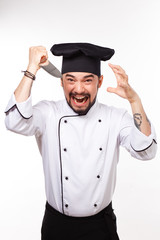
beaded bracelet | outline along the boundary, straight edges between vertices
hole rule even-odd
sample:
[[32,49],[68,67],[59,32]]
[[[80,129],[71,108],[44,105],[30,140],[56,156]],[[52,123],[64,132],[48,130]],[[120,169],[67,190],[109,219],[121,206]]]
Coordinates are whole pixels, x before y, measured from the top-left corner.
[[35,75],[30,72],[26,70],[27,71],[21,71],[25,74],[23,75],[33,80],[37,79],[36,78]]

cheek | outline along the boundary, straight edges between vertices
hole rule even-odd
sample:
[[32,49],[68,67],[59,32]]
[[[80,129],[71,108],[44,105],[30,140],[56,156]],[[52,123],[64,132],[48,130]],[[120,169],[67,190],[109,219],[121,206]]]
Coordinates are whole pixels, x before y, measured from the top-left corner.
[[63,87],[64,93],[66,97],[69,96],[70,92],[72,91],[72,87],[64,84]]
[[97,94],[98,89],[97,85],[95,86],[91,89],[90,90],[91,98],[95,98],[95,97]]

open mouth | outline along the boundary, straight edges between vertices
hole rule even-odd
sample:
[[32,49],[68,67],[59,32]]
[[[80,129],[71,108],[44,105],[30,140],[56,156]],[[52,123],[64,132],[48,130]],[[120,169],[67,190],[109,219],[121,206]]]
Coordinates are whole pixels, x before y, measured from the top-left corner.
[[89,110],[95,102],[96,98],[91,102],[91,98],[90,94],[84,94],[80,95],[71,93],[70,92],[69,99],[68,103],[71,108],[77,113],[80,115],[85,115]]
[[74,103],[74,104],[78,105],[82,105],[86,103],[89,98],[88,96],[83,96],[79,97],[77,96],[73,96],[71,97]]

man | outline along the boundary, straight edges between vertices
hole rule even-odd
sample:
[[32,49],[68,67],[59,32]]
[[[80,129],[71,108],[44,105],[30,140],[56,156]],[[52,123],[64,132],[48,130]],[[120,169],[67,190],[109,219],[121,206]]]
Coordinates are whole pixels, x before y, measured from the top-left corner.
[[100,62],[108,60],[113,56],[115,50],[86,43],[56,44],[51,49],[52,53],[57,56],[63,56],[61,84],[64,90],[65,100],[56,102],[52,101],[42,101],[32,107],[30,95],[33,81],[37,72],[41,66],[47,66],[49,62],[47,52],[44,47],[30,47],[29,64],[22,80],[13,95],[6,109],[6,126],[9,130],[26,135],[35,135],[43,161],[47,202],[42,227],[42,240],[69,239],[86,240],[90,239],[107,240],[119,240],[116,229],[116,218],[113,212],[111,203],[116,181],[116,168],[119,157],[119,145],[125,147],[133,157],[143,160],[147,160],[153,158],[156,153],[156,138],[153,126],[147,117],[144,110],[140,99],[136,92],[132,89],[128,82],[128,77],[125,72],[120,66],[109,64],[114,73],[117,80],[117,88],[108,87],[108,92],[114,93],[123,98],[129,100],[133,114],[133,118],[128,114],[126,110],[113,107],[109,107],[97,102],[97,93],[102,84],[103,78],[100,67]]

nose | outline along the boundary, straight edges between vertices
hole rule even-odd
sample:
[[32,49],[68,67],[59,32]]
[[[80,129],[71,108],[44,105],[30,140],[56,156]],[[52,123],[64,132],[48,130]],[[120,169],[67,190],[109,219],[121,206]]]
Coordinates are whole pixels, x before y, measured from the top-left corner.
[[75,89],[74,89],[76,93],[80,94],[84,92],[84,88],[83,83],[79,82],[77,82],[75,86]]

